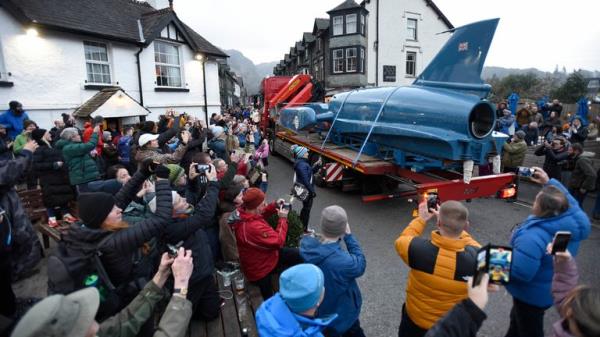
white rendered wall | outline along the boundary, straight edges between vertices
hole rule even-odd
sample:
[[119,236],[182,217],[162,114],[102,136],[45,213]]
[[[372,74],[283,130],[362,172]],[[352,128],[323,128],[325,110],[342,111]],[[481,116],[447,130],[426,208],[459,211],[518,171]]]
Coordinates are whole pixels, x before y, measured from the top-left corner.
[[[83,41],[93,41],[105,43],[109,46],[109,54],[112,84],[121,86],[130,96],[139,101],[140,97],[135,53],[139,50],[137,46],[95,39],[79,35],[40,30],[38,37],[28,36],[25,32],[25,28],[0,7],[0,42],[6,71],[12,74],[7,80],[15,84],[11,87],[0,87],[0,111],[7,109],[9,100],[17,100],[22,102],[31,119],[35,120],[41,127],[50,128],[53,120],[60,118],[61,113],[70,113],[97,92],[97,90],[84,90],[84,84],[87,77]],[[180,49],[182,53],[183,81],[190,92],[155,92],[154,47],[151,43],[140,55],[144,104],[152,113],[146,117],[154,121],[168,108],[172,107],[204,119],[204,94],[202,74],[202,62],[195,60],[192,50],[184,44]],[[218,69],[215,62],[206,62],[207,86],[209,113],[220,111]]]
[[[379,1],[379,59],[377,72],[379,70],[378,86],[394,86],[411,84],[416,78],[405,76],[406,51],[413,51],[417,53],[416,76],[420,74],[438,52],[450,35],[440,33],[449,29],[433,10],[427,6],[425,0],[407,0],[401,1],[393,0],[372,0],[365,6],[369,10],[368,23],[368,41],[369,45],[367,49],[368,81],[369,85],[375,85],[375,68],[376,58],[373,46],[376,39],[376,19],[377,15],[376,4]],[[417,18],[418,26],[417,41],[407,40],[407,18]],[[383,82],[383,65],[396,65],[396,82]]]

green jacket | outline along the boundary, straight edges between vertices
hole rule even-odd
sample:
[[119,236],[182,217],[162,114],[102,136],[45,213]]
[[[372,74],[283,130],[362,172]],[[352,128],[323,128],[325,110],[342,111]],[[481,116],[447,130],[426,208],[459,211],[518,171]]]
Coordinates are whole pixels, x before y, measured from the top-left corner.
[[575,190],[584,189],[587,191],[591,191],[595,189],[597,176],[596,171],[593,166],[593,162],[590,158],[579,155],[575,160],[575,165],[571,175],[568,185],[568,189]]
[[13,152],[16,154],[20,153],[23,148],[26,144],[31,138],[30,132],[29,134],[24,131],[16,137],[13,144]]
[[[142,326],[153,314],[157,304],[166,297],[164,290],[160,288],[151,280],[134,299],[129,305],[116,315],[109,318],[101,323],[97,335],[99,337],[132,337],[136,336]],[[158,328],[153,336],[156,337],[185,337],[192,314],[192,305],[190,301],[177,296],[172,296],[160,321]]]
[[57,142],[56,148],[62,151],[64,158],[69,170],[69,176],[71,185],[77,185],[99,179],[99,172],[96,163],[89,153],[94,150],[98,141],[98,134],[95,132],[87,143],[69,141],[62,139]]
[[502,166],[505,167],[515,168],[522,165],[524,160],[527,149],[527,144],[522,140],[509,143],[504,143],[503,148]]

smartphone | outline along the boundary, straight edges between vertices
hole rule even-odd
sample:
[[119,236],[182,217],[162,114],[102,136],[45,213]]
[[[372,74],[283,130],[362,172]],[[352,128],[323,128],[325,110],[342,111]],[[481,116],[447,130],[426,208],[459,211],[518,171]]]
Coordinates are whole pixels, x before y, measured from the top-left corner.
[[489,275],[489,283],[496,284],[506,284],[510,282],[510,277],[512,262],[512,247],[500,246],[488,244],[487,246],[483,247],[478,251],[476,268],[473,282],[473,286],[476,286],[480,284],[483,274],[488,273]]
[[566,251],[571,238],[571,232],[567,231],[559,231],[555,233],[555,235],[553,241],[551,254],[554,255],[558,252],[564,252]]
[[196,169],[199,174],[206,174],[206,173],[211,171],[211,169],[210,165],[202,164],[197,164]]
[[535,170],[531,168],[527,167],[523,167],[521,166],[517,168],[517,172],[518,176],[527,177],[533,177],[533,175],[535,172]]
[[440,204],[439,198],[437,193],[428,193],[427,196],[427,204],[428,212],[432,214],[432,210],[436,210]]
[[176,244],[177,245],[167,244],[167,252],[170,257],[175,258],[178,256],[178,252],[180,247],[182,247],[184,242],[182,241],[181,241]]

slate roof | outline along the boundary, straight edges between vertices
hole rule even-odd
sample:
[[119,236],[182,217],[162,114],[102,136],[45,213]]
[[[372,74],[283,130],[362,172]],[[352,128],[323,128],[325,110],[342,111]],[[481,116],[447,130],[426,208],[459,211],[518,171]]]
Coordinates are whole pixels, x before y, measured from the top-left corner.
[[317,30],[324,30],[329,28],[329,26],[330,20],[327,18],[316,18],[315,21],[314,25],[316,26]]
[[310,32],[304,32],[303,35],[303,42],[305,45],[311,43],[315,41],[315,39],[314,35]]
[[302,41],[297,41],[295,45],[295,48],[297,52],[305,51],[303,50],[305,49],[302,43]]
[[36,25],[49,29],[87,35],[136,44],[141,44],[138,20],[142,22],[142,30],[147,45],[159,35],[161,30],[168,24],[172,22],[181,29],[190,47],[196,51],[221,57],[228,57],[225,53],[202,37],[178,19],[175,13],[170,8],[157,10],[146,3],[133,0],[0,0],[0,5],[24,25]]
[[360,5],[353,0],[345,0],[345,1],[333,9],[327,12],[328,13],[345,10],[357,8],[362,8]]
[[439,19],[443,21],[449,29],[453,29],[454,27],[447,17],[445,15],[437,6],[432,0],[424,0],[427,4],[428,6],[432,8],[433,11],[437,14]]
[[[117,92],[122,91],[126,95],[136,102],[138,102],[130,96],[118,86],[113,87],[105,88],[96,93],[96,94],[86,101],[73,112],[74,116],[82,118],[86,118],[88,117],[105,103]],[[142,107],[150,113],[152,113],[149,110],[144,107]]]

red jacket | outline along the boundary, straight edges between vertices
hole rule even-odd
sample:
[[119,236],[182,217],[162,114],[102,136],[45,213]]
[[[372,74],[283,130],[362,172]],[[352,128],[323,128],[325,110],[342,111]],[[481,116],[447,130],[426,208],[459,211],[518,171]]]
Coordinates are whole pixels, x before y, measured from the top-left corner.
[[[87,121],[84,125],[84,129],[82,137],[82,142],[87,143],[90,139],[93,133],[93,128],[91,123]],[[96,146],[96,150],[99,157],[102,153],[103,145],[103,132],[102,127],[101,125],[100,130],[98,137],[98,141]]]
[[242,271],[249,281],[256,281],[263,278],[267,275],[276,267],[279,257],[279,250],[284,247],[288,228],[287,219],[280,218],[275,230],[267,223],[267,219],[276,213],[276,204],[272,203],[266,207],[261,215],[251,214],[242,209],[238,209],[240,220],[234,224],[234,229]]

